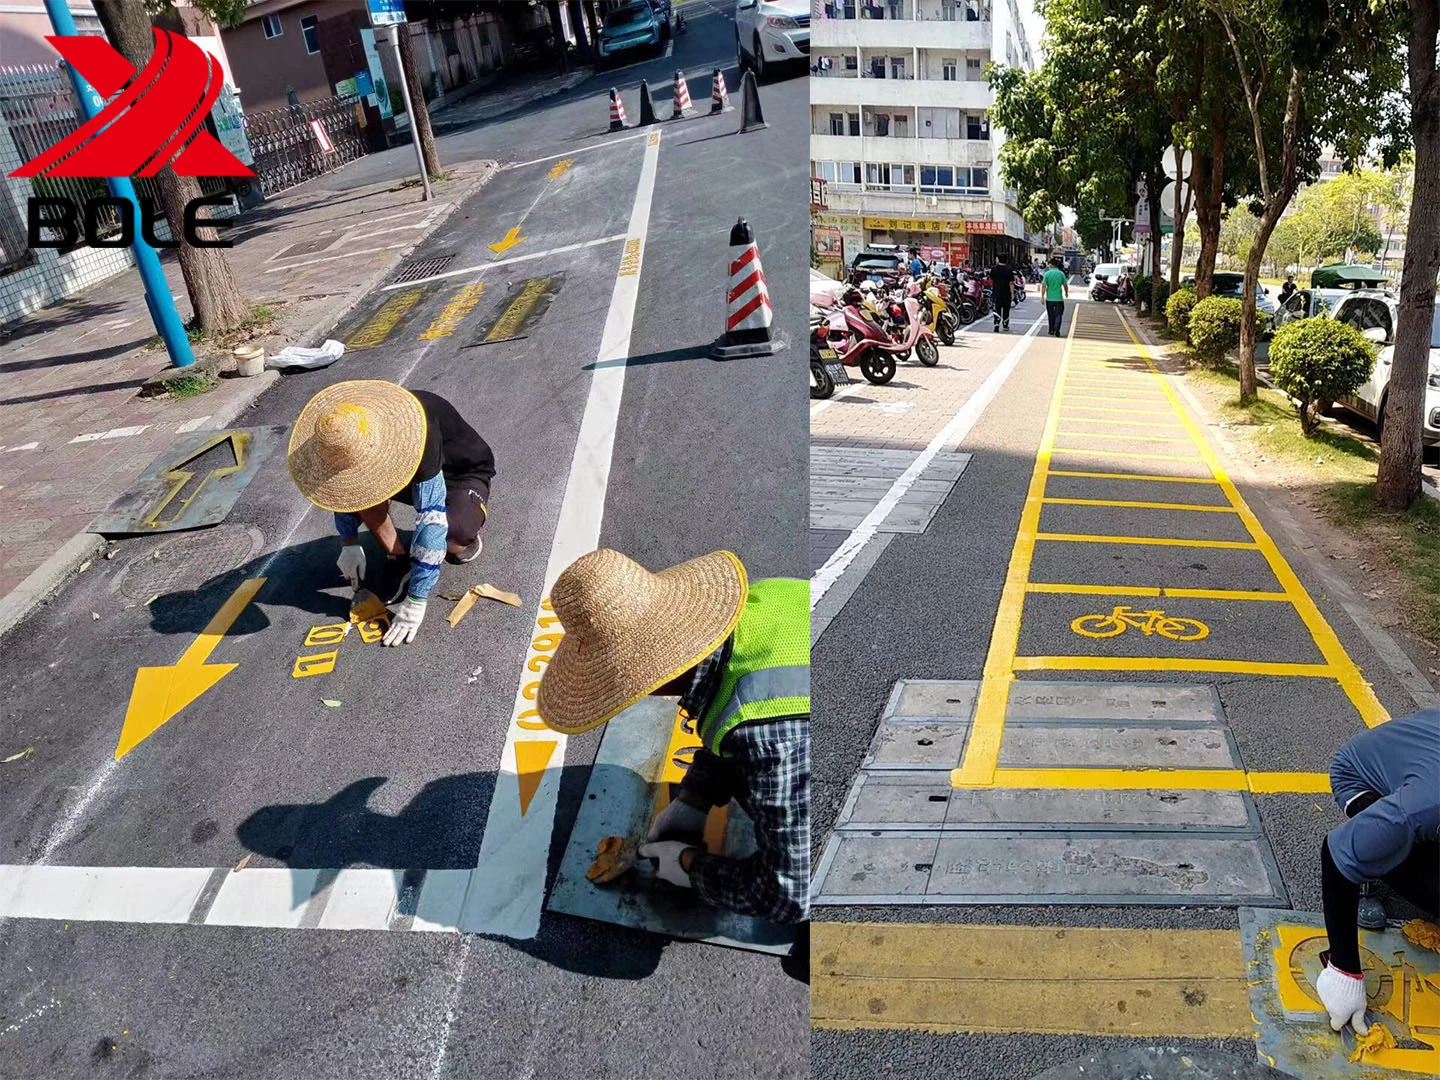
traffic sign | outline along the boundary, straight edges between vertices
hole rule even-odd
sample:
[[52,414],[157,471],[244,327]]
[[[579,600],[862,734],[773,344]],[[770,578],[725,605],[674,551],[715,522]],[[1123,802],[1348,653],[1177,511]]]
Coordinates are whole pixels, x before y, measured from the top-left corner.
[[380,26],[397,24],[407,22],[403,0],[367,0],[367,6],[372,26]]
[[1189,177],[1192,169],[1192,153],[1188,150],[1184,150],[1177,169],[1176,147],[1172,145],[1165,150],[1162,157],[1162,164],[1166,176],[1173,180],[1183,177]]

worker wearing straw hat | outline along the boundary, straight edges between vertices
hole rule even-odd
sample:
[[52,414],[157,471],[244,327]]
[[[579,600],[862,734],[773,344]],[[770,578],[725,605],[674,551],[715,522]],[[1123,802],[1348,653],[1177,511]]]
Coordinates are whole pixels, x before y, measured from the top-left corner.
[[[358,589],[366,577],[366,557],[358,536],[361,524],[365,525],[389,555],[381,598],[398,606],[382,641],[386,646],[412,642],[424,616],[427,599],[438,580],[441,561],[469,562],[480,554],[494,461],[491,449],[448,401],[428,391],[409,391],[389,381],[344,381],[321,390],[306,404],[293,428],[289,450],[290,471],[298,487],[311,502],[333,512],[342,545],[337,565],[350,585]],[[391,499],[412,505],[416,512],[415,528],[408,554],[388,514]]]
[[[547,726],[570,735],[598,727],[649,694],[679,695],[681,709],[696,722],[701,742],[676,798],[654,820],[640,855],[657,860],[658,876],[716,906],[780,923],[800,923],[808,911],[809,855],[809,587],[804,580],[770,579],[751,583],[736,556],[721,550],[654,574],[619,552],[601,549],[579,558],[558,577],[549,599],[566,632],[543,673],[536,704]],[[743,860],[707,854],[700,841],[708,810],[734,797],[754,822],[757,852]]]

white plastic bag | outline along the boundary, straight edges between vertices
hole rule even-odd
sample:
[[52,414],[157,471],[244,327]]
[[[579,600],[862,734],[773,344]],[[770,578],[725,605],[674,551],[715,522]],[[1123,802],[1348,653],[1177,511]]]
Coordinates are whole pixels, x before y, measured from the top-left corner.
[[328,339],[318,348],[288,347],[267,359],[266,366],[272,369],[283,370],[311,370],[326,367],[338,360],[344,354],[344,345],[337,340]]

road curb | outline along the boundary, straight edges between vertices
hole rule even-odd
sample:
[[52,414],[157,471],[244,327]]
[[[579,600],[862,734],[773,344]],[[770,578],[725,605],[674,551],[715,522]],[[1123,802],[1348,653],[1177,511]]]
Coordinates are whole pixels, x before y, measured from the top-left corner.
[[[1308,569],[1321,581],[1350,618],[1367,642],[1420,709],[1440,707],[1440,695],[1391,635],[1370,615],[1366,606],[1351,586],[1317,559],[1314,547],[1288,508],[1262,495],[1259,500],[1275,520],[1296,552],[1303,558]],[[1260,478],[1239,453],[1223,428],[1216,425],[1206,407],[1183,382],[1168,372],[1162,372],[1205,424],[1209,434],[1224,452],[1233,473],[1255,492],[1261,491]],[[1139,320],[1127,320],[1147,348],[1159,351],[1164,347]]]
[[[100,552],[107,542],[100,535],[84,532],[70,538],[8,594],[0,599],[0,637],[6,635],[75,575],[82,563]],[[462,202],[486,184],[499,170],[498,162],[486,159],[474,178],[450,194],[450,205],[415,242],[399,252],[395,261],[377,271],[340,304],[316,320],[302,332],[295,344],[300,347],[313,347],[321,343],[333,329],[392,273],[395,267],[445,223]],[[258,376],[244,380],[244,390],[216,411],[209,426],[213,429],[224,428],[253,406],[266,391],[278,381],[280,372],[268,368]]]

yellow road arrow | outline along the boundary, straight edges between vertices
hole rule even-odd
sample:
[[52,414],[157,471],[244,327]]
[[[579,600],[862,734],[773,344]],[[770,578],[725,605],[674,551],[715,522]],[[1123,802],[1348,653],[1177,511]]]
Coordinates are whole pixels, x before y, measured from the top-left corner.
[[115,756],[119,760],[238,666],[234,664],[206,664],[207,659],[228,630],[265,582],[266,577],[245,580],[228,599],[174,666],[164,667],[141,667],[137,672]]
[[520,232],[519,225],[509,230],[506,235],[501,241],[489,244],[488,247],[498,254],[502,254],[526,238],[519,235]]

